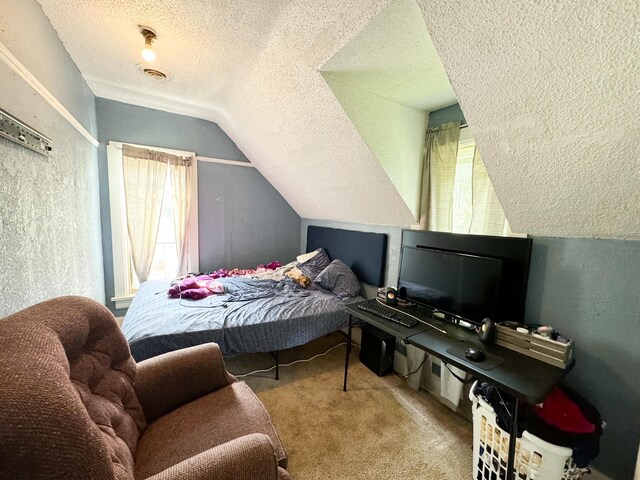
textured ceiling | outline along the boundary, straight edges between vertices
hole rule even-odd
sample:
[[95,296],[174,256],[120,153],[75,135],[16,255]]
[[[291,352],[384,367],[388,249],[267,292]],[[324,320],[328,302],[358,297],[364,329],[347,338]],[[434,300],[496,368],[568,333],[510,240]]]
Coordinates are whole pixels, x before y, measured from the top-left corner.
[[[108,2],[78,2],[74,0],[38,0],[96,95],[216,120],[302,217],[380,224],[410,224],[414,217],[317,70],[366,26],[389,4],[388,0],[255,1],[245,0],[112,0]],[[640,5],[636,0],[527,2],[526,8],[517,0],[439,2],[418,0],[426,25],[477,142],[513,230],[535,235],[640,238],[640,134],[637,120],[640,103]],[[134,25],[145,22],[158,30],[158,64],[173,73],[173,80],[165,84],[152,83],[135,72],[142,40]]]
[[[241,0],[114,0],[107,2],[79,2],[75,0],[38,0],[96,96],[192,115],[216,121],[302,217],[365,223],[407,225],[414,222],[414,217],[381,166],[351,123],[317,69],[372,20],[387,5],[388,0],[261,1]],[[142,39],[136,28],[137,23],[147,24],[157,30],[160,39],[153,45],[158,57],[155,64],[170,71],[173,77],[170,82],[157,83],[142,76],[136,71]]]
[[323,76],[332,75],[350,85],[410,107],[430,111],[458,103],[441,61],[431,40],[419,8],[414,0],[395,0],[376,17],[354,38],[322,66]]
[[528,2],[497,0],[442,2],[420,0],[419,4],[431,35],[466,117],[513,230],[535,235],[634,238],[640,238],[640,122],[640,4],[637,0]]
[[428,112],[457,102],[441,62],[431,41],[419,8],[414,0],[394,0],[321,67],[322,75],[354,125],[379,162],[414,215],[418,217],[424,142]]

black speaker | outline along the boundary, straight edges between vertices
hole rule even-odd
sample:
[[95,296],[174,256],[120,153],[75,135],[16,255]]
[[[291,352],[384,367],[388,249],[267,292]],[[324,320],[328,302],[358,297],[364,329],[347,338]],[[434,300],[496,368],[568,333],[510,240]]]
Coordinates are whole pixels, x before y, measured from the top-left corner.
[[479,339],[483,342],[488,342],[492,341],[495,333],[495,326],[493,321],[489,318],[484,318],[481,324],[477,329],[477,334]]
[[360,353],[360,361],[378,376],[382,376],[392,373],[395,348],[395,337],[384,332],[368,324],[364,324],[362,328],[362,335]]
[[392,287],[387,287],[386,292],[385,301],[387,305],[396,305],[398,302],[398,293],[396,289]]

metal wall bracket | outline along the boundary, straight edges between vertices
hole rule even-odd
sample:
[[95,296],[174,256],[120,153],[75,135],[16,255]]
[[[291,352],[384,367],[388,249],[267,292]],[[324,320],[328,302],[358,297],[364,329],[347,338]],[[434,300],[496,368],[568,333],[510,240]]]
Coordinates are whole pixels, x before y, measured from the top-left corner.
[[13,141],[47,157],[52,149],[52,141],[48,138],[19,120],[2,109],[0,109],[0,136]]

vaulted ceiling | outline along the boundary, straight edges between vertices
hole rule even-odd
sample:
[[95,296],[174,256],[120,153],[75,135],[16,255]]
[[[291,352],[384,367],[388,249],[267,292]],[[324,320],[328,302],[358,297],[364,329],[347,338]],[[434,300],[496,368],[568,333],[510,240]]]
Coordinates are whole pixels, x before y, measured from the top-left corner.
[[[224,0],[112,0],[108,2],[78,2],[74,0],[38,0],[96,96],[197,116],[217,122],[298,213],[301,217],[329,219],[363,223],[410,225],[415,218],[382,167],[358,133],[318,71],[320,66],[363,28],[386,6],[389,0],[271,1]],[[157,83],[142,76],[135,68],[140,59],[142,40],[136,24],[146,24],[157,30],[159,38],[154,46],[157,56],[156,64],[172,73],[172,81]]]
[[[215,120],[302,217],[365,223],[407,225],[414,222],[414,215],[323,79],[319,69],[394,0],[306,0],[290,1],[208,0],[112,0],[108,2],[78,2],[74,0],[38,0],[96,96]],[[480,149],[497,192],[513,229],[537,235],[640,238],[640,134],[637,120],[640,90],[639,4],[635,0],[527,2],[497,0],[444,2],[417,0],[422,16]],[[156,84],[136,71],[142,39],[135,26],[140,22],[158,30],[157,65],[171,71],[172,81]]]
[[636,0],[598,1],[594,0],[529,2],[497,0],[425,1],[420,5],[429,30],[487,167],[491,179],[513,229],[535,235],[597,237],[640,238],[640,45],[640,3]]

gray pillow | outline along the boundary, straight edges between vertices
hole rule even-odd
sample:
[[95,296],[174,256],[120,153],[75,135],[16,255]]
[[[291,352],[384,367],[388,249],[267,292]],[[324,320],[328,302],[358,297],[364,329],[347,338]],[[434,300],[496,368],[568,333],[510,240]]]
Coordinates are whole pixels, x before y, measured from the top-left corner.
[[358,295],[361,287],[358,279],[352,270],[346,264],[341,261],[336,259],[319,274],[314,282],[325,289],[330,291],[341,298],[352,297]]
[[320,248],[317,254],[310,259],[305,262],[298,265],[298,268],[313,281],[314,281],[319,274],[326,268],[330,265],[331,261],[328,255],[324,249]]

